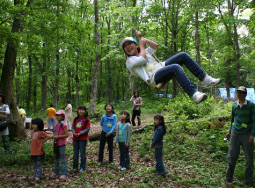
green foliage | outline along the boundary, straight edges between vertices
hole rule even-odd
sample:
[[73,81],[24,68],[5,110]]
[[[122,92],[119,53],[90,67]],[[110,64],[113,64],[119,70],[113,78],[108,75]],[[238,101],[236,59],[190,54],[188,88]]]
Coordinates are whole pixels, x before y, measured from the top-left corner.
[[20,165],[25,164],[29,164],[30,162],[30,145],[28,140],[24,140],[20,141],[16,140],[11,142],[10,143],[13,153],[6,152],[3,148],[2,143],[1,141],[1,143],[0,154],[1,152],[0,159],[0,166],[14,166],[18,167]]
[[185,119],[196,119],[200,118],[213,117],[219,115],[223,115],[227,113],[229,112],[229,109],[226,113],[225,109],[223,114],[222,110],[220,113],[218,110],[219,106],[223,104],[220,102],[216,103],[214,98],[209,98],[205,101],[199,104],[194,104],[194,103],[189,97],[188,99],[186,95],[180,94],[178,96],[173,99],[170,100],[168,104],[165,107],[170,114],[166,116],[168,117],[167,118],[171,120]]
[[[223,126],[217,126],[216,118],[211,120],[214,122],[209,123],[205,118],[211,118],[210,115],[201,116],[205,114],[203,111],[199,111],[197,117],[203,118],[187,119],[187,115],[180,114],[178,118],[174,121],[166,122],[167,132],[163,139],[164,143],[163,152],[163,158],[165,167],[168,175],[166,179],[156,178],[154,173],[155,153],[154,149],[150,148],[151,141],[154,130],[153,126],[146,127],[143,132],[137,133],[133,133],[131,137],[130,153],[131,161],[131,169],[125,172],[118,171],[116,165],[110,165],[106,162],[99,167],[96,160],[98,152],[98,146],[99,142],[91,142],[87,148],[87,171],[77,179],[76,176],[70,176],[71,182],[77,186],[84,184],[84,180],[88,186],[94,185],[94,180],[97,179],[98,185],[104,185],[110,182],[117,182],[118,186],[127,187],[131,186],[134,187],[168,186],[179,187],[220,187],[224,186],[225,178],[225,171],[227,163],[227,159],[228,143],[223,142],[224,137],[229,128],[229,121]],[[18,173],[18,166],[27,169],[25,174],[32,175],[29,151],[29,140],[20,142],[11,142],[14,153],[10,154],[4,153],[2,148],[0,149],[1,153],[0,158],[0,165],[9,168]],[[241,187],[244,185],[245,161],[243,153],[241,153],[239,159],[236,169],[234,185]],[[210,103],[199,106],[208,110],[208,105],[212,107],[210,114],[214,116],[227,114],[231,108],[231,103],[227,104],[213,104],[215,103]],[[52,162],[54,158],[52,143],[48,142],[43,144],[46,151],[46,159],[44,163],[44,169],[52,168]],[[72,168],[72,161],[73,149],[71,145],[67,144],[66,150],[69,168]],[[115,159],[118,166],[118,154],[115,149]],[[99,109],[103,109],[105,104],[101,104]],[[180,101],[176,101],[176,104],[182,105]],[[181,97],[182,103],[187,103]],[[170,116],[165,115],[166,119]]]

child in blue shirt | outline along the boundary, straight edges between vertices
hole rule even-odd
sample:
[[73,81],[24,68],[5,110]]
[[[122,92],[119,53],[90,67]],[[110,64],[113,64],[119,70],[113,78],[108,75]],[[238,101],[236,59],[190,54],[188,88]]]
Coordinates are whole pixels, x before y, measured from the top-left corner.
[[100,122],[100,125],[103,127],[102,130],[100,138],[99,154],[98,165],[102,165],[101,164],[103,161],[104,148],[105,146],[106,140],[108,144],[109,156],[109,163],[112,164],[113,164],[113,134],[116,127],[117,121],[117,117],[114,112],[112,104],[106,104],[104,109],[106,110],[106,114],[103,115]]
[[163,136],[165,135],[166,131],[166,129],[164,121],[164,117],[160,115],[156,115],[154,118],[154,131],[153,138],[151,144],[151,148],[155,148],[156,167],[157,177],[164,176],[162,177],[166,177],[165,167],[164,166],[162,158],[163,140]]
[[129,113],[124,111],[121,116],[121,122],[118,127],[116,132],[115,143],[114,141],[114,146],[116,146],[116,142],[118,142],[119,146],[120,154],[120,164],[118,168],[119,169],[123,171],[124,170],[129,169],[130,165],[129,151],[130,139],[131,130],[130,119],[130,115]]

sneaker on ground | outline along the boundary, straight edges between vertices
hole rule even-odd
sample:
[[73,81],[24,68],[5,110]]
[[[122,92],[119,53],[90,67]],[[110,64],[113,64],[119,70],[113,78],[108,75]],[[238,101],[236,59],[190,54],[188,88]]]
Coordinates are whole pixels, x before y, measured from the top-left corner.
[[85,171],[82,167],[79,172],[82,173]]
[[102,163],[103,162],[98,162],[98,166],[100,166]]
[[73,169],[73,173],[76,173],[78,170],[77,169]]
[[60,180],[66,180],[67,178],[67,176],[66,175],[62,175],[61,177],[60,175]]
[[196,104],[197,104],[207,99],[207,95],[204,93],[202,93],[198,91],[194,93],[192,97],[192,98],[195,103]]
[[121,171],[125,171],[126,169],[127,168],[123,167],[122,166]]
[[121,169],[123,167],[119,166],[118,165],[118,169]]
[[201,84],[201,88],[202,87],[212,86],[217,84],[222,80],[219,78],[214,78],[208,75],[207,74],[203,80],[202,80],[200,84]]
[[50,178],[55,178],[57,175],[54,173],[53,172],[50,176]]

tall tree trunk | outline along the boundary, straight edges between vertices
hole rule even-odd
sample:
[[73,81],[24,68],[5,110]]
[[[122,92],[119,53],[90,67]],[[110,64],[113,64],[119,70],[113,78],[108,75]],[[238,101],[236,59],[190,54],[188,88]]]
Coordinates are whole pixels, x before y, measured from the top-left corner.
[[239,87],[240,85],[240,65],[239,61],[240,57],[240,51],[239,47],[238,36],[237,27],[235,23],[233,24],[234,26],[234,47],[233,45],[234,51],[234,56],[236,64],[236,86]]
[[199,20],[198,22],[199,16],[198,18],[197,3],[195,6],[196,11],[195,14],[195,22],[194,20],[195,24],[195,38],[196,42],[195,40],[196,54],[196,61],[199,66],[201,66],[200,50],[199,49],[200,41],[199,26]]
[[76,76],[75,74],[76,87],[75,102],[75,106],[77,110],[78,108],[79,103],[78,105],[79,102],[79,89],[80,91],[79,84],[79,79],[78,75],[79,67],[78,69],[79,62],[80,61],[76,60]]
[[34,84],[33,90],[34,88],[33,93],[33,113],[36,113],[37,111],[36,107],[37,99],[37,85],[36,76],[34,76],[34,79],[33,82],[34,80],[33,84],[34,82],[33,86]]
[[[59,59],[60,61],[59,52],[59,28],[57,28],[57,34],[56,45],[57,49],[56,50],[56,77],[54,89],[54,107],[57,108],[58,108],[58,97],[59,81],[59,62],[60,64]],[[57,21],[59,18],[59,1],[57,1]]]
[[[19,95],[20,97],[19,88],[19,79],[17,78],[15,78],[16,92],[16,104],[19,104]],[[20,74],[20,70],[21,58],[19,58],[19,62],[17,63],[16,64],[16,74],[18,78]]]
[[97,104],[99,104],[101,100],[102,90],[102,84],[103,86],[102,82],[103,76],[102,65],[102,61],[100,61],[99,72],[100,73],[99,76],[100,74],[99,80],[100,78],[98,90]]
[[[58,108],[58,97],[59,81],[59,50],[57,46],[56,59],[56,77],[54,89],[54,107],[57,108]],[[57,42],[58,44],[58,39]]]
[[[42,73],[41,88],[41,108],[44,110],[46,110],[47,94],[47,76],[46,72],[47,68],[47,58],[45,54],[43,57]],[[44,42],[43,47],[44,49],[46,45],[46,44]]]
[[71,99],[71,75],[72,77],[71,72],[70,70],[67,70],[68,79],[67,84],[67,90],[66,97],[67,99]]
[[[6,48],[4,62],[1,78],[0,87],[0,93],[1,93],[6,97],[6,101],[5,102],[9,105],[11,114],[9,115],[7,120],[9,128],[10,134],[10,138],[16,138],[23,139],[27,137],[27,135],[25,131],[23,122],[17,110],[17,107],[15,103],[14,93],[13,86],[13,81],[16,62],[17,54],[18,47],[19,41],[9,40]],[[14,19],[11,32],[13,33],[17,33],[22,32],[23,28],[22,29],[20,17],[18,14]],[[23,1],[19,0],[14,0],[14,6],[21,6]],[[28,0],[27,5],[28,6],[31,2],[33,0]]]
[[[101,100],[101,95],[104,95],[102,94],[103,92],[103,86],[102,88],[103,84],[103,70],[102,65],[103,67],[103,63],[104,62],[100,61],[99,70],[99,85],[97,93],[98,93],[97,102],[97,104],[99,104]],[[104,17],[102,17],[103,20],[101,26],[103,29],[104,25]],[[100,40],[101,40],[101,44],[103,44],[103,37],[101,37]],[[102,51],[102,47],[100,47],[100,51]],[[101,30],[101,36],[103,35]]]
[[28,55],[29,71],[28,86],[27,93],[28,91],[26,99],[26,111],[28,115],[30,112],[30,102],[32,90],[32,59],[31,55]]
[[[207,39],[207,49],[208,53],[207,51],[207,56],[209,64],[208,74],[211,75],[211,58],[210,43],[210,37],[209,28],[207,27],[207,23],[205,23],[205,28]],[[212,97],[212,86],[210,86],[210,97]]]
[[[195,27],[195,40],[196,56],[196,61],[199,66],[201,66],[201,62],[200,51],[199,47],[200,49],[200,41],[199,26],[198,7],[198,3],[200,2],[196,1],[195,2],[195,21],[194,19]],[[199,88],[201,89],[200,85]]]
[[[168,21],[167,17],[168,19],[168,13],[170,13],[166,11],[166,8],[163,8],[164,12],[163,10],[165,17],[165,48],[164,59],[168,59],[169,58],[168,55],[171,54],[167,51],[169,50],[168,45],[168,38],[169,34],[168,29]],[[164,95],[164,97],[167,97],[169,86],[169,82],[167,82],[166,85]],[[166,6],[165,3],[166,3],[164,0],[163,4],[164,2],[164,6]]]
[[[172,12],[172,17],[171,26],[172,24],[171,33],[171,40],[172,38],[171,45],[171,54],[169,55],[176,54],[178,52],[177,48],[177,44],[178,24],[179,4],[179,2],[174,0],[171,2],[172,4],[171,8],[172,6],[171,14]],[[175,78],[173,78],[173,96],[175,97],[177,95],[178,91],[178,86],[177,82]]]
[[89,109],[90,115],[94,115],[96,112],[96,102],[97,84],[97,75],[100,62],[100,42],[99,43],[100,39],[98,29],[99,18],[98,15],[98,0],[94,0],[94,4],[95,18],[95,26],[94,30],[95,36],[95,50],[96,54],[93,73],[92,83],[90,95],[90,105]]
[[[120,84],[120,79],[117,79],[116,83],[116,87],[114,88],[117,88],[116,95],[117,100],[121,99],[120,98],[120,89],[119,82]],[[115,67],[117,67],[117,63],[115,60]]]
[[[113,85],[112,78],[113,76],[111,71],[111,67],[109,55],[107,58],[107,62],[108,78],[108,92],[107,90],[108,96],[108,102],[110,103],[113,99],[112,100]],[[110,32],[110,26],[111,22],[110,18],[106,17],[106,21],[108,28],[108,37],[107,43],[108,45],[107,50],[109,53],[110,49],[110,40],[109,38],[111,33]]]
[[[230,98],[230,90],[229,92],[230,84],[230,77],[229,72],[226,72],[225,77],[225,85],[227,93],[227,95],[228,101]],[[226,64],[227,66],[225,67],[229,67],[230,65],[230,60],[227,60]]]

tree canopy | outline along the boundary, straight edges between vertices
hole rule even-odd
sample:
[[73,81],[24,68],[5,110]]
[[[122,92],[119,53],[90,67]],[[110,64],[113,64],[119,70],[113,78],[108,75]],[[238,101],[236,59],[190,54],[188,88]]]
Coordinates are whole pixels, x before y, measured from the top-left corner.
[[[132,1],[116,0],[106,0],[98,1],[98,22],[96,23],[96,17],[94,1],[86,0],[35,0],[19,1],[0,0],[0,59],[1,85],[5,84],[4,77],[4,68],[7,56],[14,57],[15,63],[9,74],[14,91],[4,91],[6,87],[1,87],[1,92],[6,94],[13,92],[13,97],[18,104],[24,106],[29,114],[45,110],[52,103],[58,108],[63,108],[65,99],[69,98],[76,109],[79,104],[89,103],[91,98],[91,91],[95,86],[92,81],[95,73],[94,68],[95,63],[98,62],[96,103],[124,100],[126,90],[129,88],[129,73],[125,65],[125,55],[119,44],[123,37],[134,36],[134,29],[140,30],[144,36],[158,43],[159,48],[155,55],[162,61],[181,51],[186,51],[211,75],[222,78],[221,87],[236,87],[243,85],[254,88],[254,76],[253,72],[255,68],[254,29],[255,23],[254,2],[245,0],[191,0],[187,1],[177,0]],[[141,79],[135,79],[134,88],[140,91],[143,96],[150,97],[159,92],[143,83]],[[169,85],[163,89],[162,93],[169,94],[181,92],[180,87],[170,80]],[[196,84],[197,80],[188,72],[189,78]],[[7,50],[10,44],[17,54]],[[17,31],[13,29],[13,23],[17,23]],[[98,38],[95,34],[95,23],[97,26]],[[95,57],[100,53],[100,60]]]

